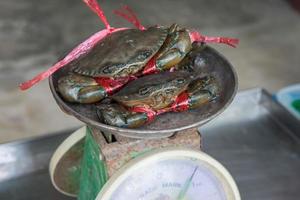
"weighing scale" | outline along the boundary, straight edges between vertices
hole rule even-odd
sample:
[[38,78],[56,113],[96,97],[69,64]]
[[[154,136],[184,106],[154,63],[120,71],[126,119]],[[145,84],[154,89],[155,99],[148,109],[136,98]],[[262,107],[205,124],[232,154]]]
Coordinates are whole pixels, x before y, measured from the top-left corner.
[[144,200],[148,199],[155,200],[197,200],[201,199],[218,200],[223,200],[228,199],[235,200],[239,200],[240,196],[236,185],[233,179],[226,169],[218,162],[203,152],[188,149],[176,148],[166,148],[168,149],[155,150],[147,153],[129,162],[111,177],[99,194],[96,199],[99,200],[124,200],[131,199]]
[[[107,142],[104,136],[99,130],[86,127],[83,127],[67,138],[58,148],[51,159],[50,168],[51,180],[56,189],[65,194],[76,197],[80,199],[113,200],[132,199],[171,200],[197,199],[202,195],[205,199],[226,200],[239,200],[240,198],[237,187],[233,179],[227,170],[217,161],[208,155],[200,151],[200,134],[194,129],[179,133],[170,138],[166,138],[159,140],[138,140],[119,137],[115,142]],[[99,194],[99,187],[102,188]]]
[[67,195],[76,197],[81,200],[135,199],[152,200],[176,199],[180,200],[199,199],[216,199],[239,200],[239,194],[236,186],[231,176],[220,163],[200,151],[200,135],[197,128],[213,119],[225,110],[232,101],[237,91],[237,76],[231,64],[213,48],[206,46],[200,51],[195,53],[195,66],[204,74],[212,74],[220,86],[220,95],[216,100],[196,109],[178,113],[167,113],[160,116],[154,121],[138,129],[129,129],[110,126],[100,122],[95,112],[97,104],[74,104],[64,101],[57,92],[58,79],[68,72],[69,68],[61,68],[49,78],[50,88],[55,99],[62,110],[68,114],[72,115],[88,125],[75,132],[60,145],[52,158],[50,164],[50,173],[52,182],[57,190]]
[[[160,149],[170,147],[183,147],[200,151],[200,134],[196,129],[192,129],[182,132],[178,132],[172,137],[153,140],[132,139],[120,136],[115,136],[114,141],[109,142],[103,133],[97,129],[88,127],[82,127],[67,138],[57,149],[53,155],[50,164],[50,173],[52,182],[57,190],[67,195],[76,197],[80,192],[82,187],[84,187],[91,182],[98,187],[103,187],[109,177],[110,177],[124,165],[129,161],[154,149]],[[95,179],[89,175],[82,175],[82,170],[88,171],[92,169],[95,174],[98,174],[99,179]],[[89,182],[82,185],[80,185],[80,181]]]

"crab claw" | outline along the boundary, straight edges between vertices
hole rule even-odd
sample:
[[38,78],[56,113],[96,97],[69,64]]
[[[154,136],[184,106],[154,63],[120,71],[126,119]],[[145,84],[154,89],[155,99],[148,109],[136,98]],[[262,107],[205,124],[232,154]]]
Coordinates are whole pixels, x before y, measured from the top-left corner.
[[168,111],[180,112],[201,107],[202,105],[207,103],[217,98],[219,93],[219,87],[214,77],[210,76],[207,76],[202,78],[198,78],[191,82],[189,86],[188,87],[187,91],[185,91],[178,96],[173,104],[168,110],[164,110],[163,112],[170,112]]
[[167,71],[169,70],[177,64],[180,63],[192,48],[192,46],[188,31],[186,29],[182,29],[176,24],[174,24],[169,28],[168,35],[162,46],[156,55],[148,62],[143,71],[143,75],[148,74],[156,73],[162,71]]
[[98,106],[97,107],[97,114],[99,118],[107,124],[110,125],[125,128],[134,128],[139,127],[143,125],[148,122],[148,118],[147,113],[140,112],[140,113],[128,111],[122,106],[118,104],[102,104]]
[[107,93],[104,88],[97,83],[93,78],[79,75],[72,74],[67,76],[66,76],[59,79],[58,90],[64,99],[70,102],[83,103],[93,103],[97,102],[101,100],[107,96]]

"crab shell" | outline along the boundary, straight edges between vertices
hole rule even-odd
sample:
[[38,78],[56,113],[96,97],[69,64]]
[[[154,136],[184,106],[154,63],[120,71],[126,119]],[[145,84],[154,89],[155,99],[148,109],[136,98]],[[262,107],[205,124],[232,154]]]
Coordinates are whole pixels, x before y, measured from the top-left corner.
[[166,107],[172,103],[176,98],[179,94],[186,90],[188,86],[194,78],[192,74],[182,71],[175,72],[166,72],[145,76],[134,81],[125,86],[122,90],[110,97],[117,102],[128,107],[146,107],[150,108],[154,110],[158,110]]
[[69,64],[73,72],[83,75],[93,77],[106,77],[110,78],[125,77],[130,74],[134,74],[142,69],[146,64],[158,51],[165,41],[168,34],[168,28],[156,27],[151,27],[146,30],[131,29],[115,32],[108,36],[96,45],[93,48],[88,54],[83,55]]

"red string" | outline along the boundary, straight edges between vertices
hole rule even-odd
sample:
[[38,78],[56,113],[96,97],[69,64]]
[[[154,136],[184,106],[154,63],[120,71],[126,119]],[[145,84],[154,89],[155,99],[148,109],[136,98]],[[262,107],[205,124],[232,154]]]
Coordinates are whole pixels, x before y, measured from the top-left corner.
[[226,44],[233,47],[236,47],[237,44],[238,46],[239,40],[235,38],[219,37],[212,37],[201,35],[199,32],[193,31],[189,33],[192,42],[196,41],[198,42],[215,43],[221,43]]
[[116,78],[117,79],[110,78],[98,77],[94,78],[97,83],[102,86],[107,93],[111,95],[112,94],[118,90],[123,86],[130,81],[137,79],[135,76],[128,76],[130,77]]
[[180,112],[185,111],[189,109],[189,96],[187,92],[182,92],[176,99],[174,103],[171,105],[172,111],[176,112]]
[[94,12],[100,17],[101,21],[105,24],[106,28],[105,30],[100,31],[96,33],[80,44],[69,53],[66,57],[61,60],[44,72],[41,73],[36,76],[32,79],[23,83],[22,82],[19,86],[21,90],[25,90],[28,89],[37,83],[47,78],[59,69],[64,66],[68,64],[72,61],[78,58],[82,55],[87,53],[93,48],[95,44],[107,36],[108,34],[122,30],[126,29],[128,28],[121,28],[115,29],[111,27],[106,18],[102,9],[98,3],[97,0],[83,0],[93,12]]
[[111,28],[111,27],[107,20],[106,16],[105,16],[103,11],[98,2],[96,1],[98,0],[83,0],[90,9],[97,14],[106,27],[107,30],[111,31],[114,28]]
[[137,107],[129,108],[129,111],[139,113],[146,113],[148,118],[148,122],[152,121],[155,117],[157,115],[158,115],[172,111],[175,112],[180,112],[185,111],[189,109],[189,96],[187,92],[182,92],[176,99],[173,104],[169,107],[165,108],[155,111],[149,108],[145,107]]
[[144,75],[151,74],[159,72],[159,71],[156,66],[156,61],[157,57],[155,56],[151,58],[146,65],[143,70],[142,74]]
[[[145,28],[141,23],[133,11],[129,6],[126,5],[122,7],[123,8],[119,10],[115,10],[113,11],[114,13],[115,14],[125,19],[129,22],[131,23],[139,29],[141,30],[145,30]],[[124,13],[127,11],[128,14]],[[121,11],[123,10],[124,12]]]
[[[47,70],[46,71],[39,74],[32,79],[23,83],[22,82],[19,86],[21,90],[25,90],[28,89],[37,83],[49,77],[50,76],[59,69],[70,63],[72,61],[78,58],[82,55],[87,53],[101,40],[107,36],[110,33],[107,29],[99,31],[80,44],[75,48],[65,57]],[[111,32],[115,32],[127,29],[129,28],[117,28]]]
[[188,93],[184,91],[178,96],[177,97],[172,105],[166,108],[161,109],[157,111],[157,114],[160,114],[169,112],[173,111],[174,112],[180,112],[185,111],[189,109],[189,97]]

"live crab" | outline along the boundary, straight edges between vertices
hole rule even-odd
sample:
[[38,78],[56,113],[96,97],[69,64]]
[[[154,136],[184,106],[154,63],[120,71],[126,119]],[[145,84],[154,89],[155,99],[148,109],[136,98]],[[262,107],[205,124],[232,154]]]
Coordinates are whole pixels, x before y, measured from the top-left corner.
[[97,114],[101,120],[110,125],[125,128],[134,128],[139,127],[153,120],[157,115],[168,112],[181,112],[190,109],[195,109],[217,98],[219,91],[219,87],[213,76],[198,77],[191,73],[184,71],[179,71],[175,73],[167,72],[145,76],[134,81],[125,86],[121,91],[111,96],[111,99],[116,103],[103,103],[97,106]]
[[170,28],[158,27],[151,27],[145,30],[133,29],[129,29],[113,33],[95,45],[91,52],[72,62],[68,65],[72,69],[73,73],[59,79],[59,91],[63,98],[69,102],[88,103],[94,103],[99,101],[113,93],[129,81],[139,76],[156,72],[168,70],[180,62],[191,49],[191,41],[187,30],[179,28],[175,23]]

